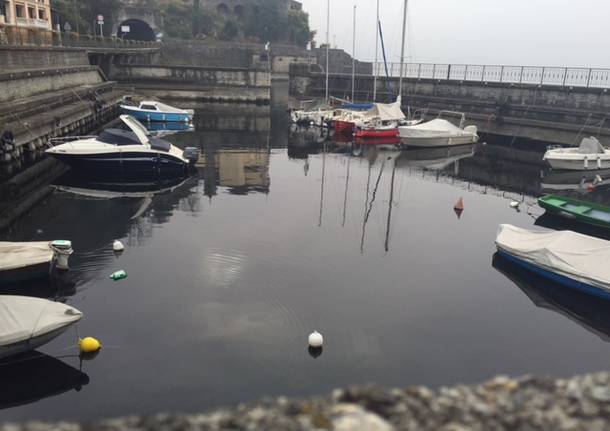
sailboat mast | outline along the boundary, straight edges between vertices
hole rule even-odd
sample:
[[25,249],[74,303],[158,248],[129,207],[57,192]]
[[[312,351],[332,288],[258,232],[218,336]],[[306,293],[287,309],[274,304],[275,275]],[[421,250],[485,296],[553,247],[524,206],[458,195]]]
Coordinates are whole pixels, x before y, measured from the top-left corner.
[[356,11],[357,7],[354,4],[353,13],[353,35],[352,58],[352,91],[351,98],[352,102],[355,102],[355,64],[356,58],[355,60],[356,38]]
[[375,28],[375,32],[376,36],[375,41],[375,50],[374,73],[374,79],[373,98],[373,102],[377,101],[376,100],[377,90],[378,68],[378,56],[379,36],[379,32],[378,27],[379,23],[380,5],[380,0],[377,0],[377,10]]
[[329,67],[330,45],[330,33],[329,29],[330,25],[330,0],[327,0],[327,13],[326,36],[326,100],[329,101]]
[[402,96],[403,68],[404,68],[404,54],[406,34],[406,30],[407,8],[408,0],[404,0],[403,22],[402,33],[401,53],[400,66],[399,89],[399,96]]

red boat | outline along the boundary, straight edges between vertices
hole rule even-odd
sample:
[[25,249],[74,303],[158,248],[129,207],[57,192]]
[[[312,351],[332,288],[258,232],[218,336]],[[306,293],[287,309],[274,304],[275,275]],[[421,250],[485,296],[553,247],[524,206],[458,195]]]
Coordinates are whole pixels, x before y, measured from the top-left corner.
[[352,122],[345,121],[341,120],[335,120],[334,123],[334,128],[336,133],[348,133],[350,134],[354,132],[355,128],[355,124]]
[[394,138],[399,136],[399,132],[397,128],[389,128],[387,129],[360,129],[355,132],[355,138]]

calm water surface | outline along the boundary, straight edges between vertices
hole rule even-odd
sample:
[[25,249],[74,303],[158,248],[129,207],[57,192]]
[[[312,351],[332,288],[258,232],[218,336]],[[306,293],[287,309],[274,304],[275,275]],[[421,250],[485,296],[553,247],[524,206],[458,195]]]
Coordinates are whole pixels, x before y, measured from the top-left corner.
[[[122,187],[102,182],[59,179],[56,190],[4,234],[2,239],[21,240],[71,239],[76,251],[71,260],[73,284],[54,290],[48,285],[31,285],[29,293],[57,298],[85,312],[78,333],[98,337],[105,347],[96,359],[80,363],[75,355],[76,332],[71,330],[39,351],[47,356],[45,372],[32,383],[33,368],[27,362],[10,365],[11,391],[2,388],[1,407],[20,404],[0,411],[0,421],[88,419],[137,413],[192,412],[267,396],[302,396],[327,392],[338,386],[369,382],[393,386],[474,383],[498,374],[534,374],[567,376],[575,373],[607,369],[610,361],[608,306],[578,298],[556,297],[549,288],[498,261],[492,266],[495,232],[500,222],[531,228],[542,211],[533,204],[541,188],[563,188],[567,194],[584,194],[580,178],[548,176],[537,152],[489,141],[489,145],[437,151],[380,151],[321,141],[315,132],[289,133],[285,124],[271,124],[266,113],[250,112],[239,116],[223,115],[198,121],[197,130],[167,137],[181,146],[191,145],[203,149],[198,174],[184,181]],[[324,353],[315,360],[307,352],[307,335],[316,328],[325,335]],[[111,241],[117,237],[126,244],[126,251],[118,257],[111,253]],[[125,268],[129,277],[117,283],[109,279],[110,273]],[[453,211],[453,203],[463,196],[466,208],[459,219]],[[609,200],[603,186],[588,197],[600,201]],[[520,213],[508,207],[511,199],[523,200]],[[28,383],[16,392],[20,378]],[[59,383],[48,377],[66,375]]]

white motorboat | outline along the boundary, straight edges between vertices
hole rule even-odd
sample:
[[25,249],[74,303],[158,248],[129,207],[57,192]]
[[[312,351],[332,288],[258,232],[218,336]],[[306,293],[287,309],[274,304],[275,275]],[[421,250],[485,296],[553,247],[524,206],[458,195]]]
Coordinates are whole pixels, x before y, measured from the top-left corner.
[[399,135],[404,145],[416,147],[439,147],[457,145],[464,145],[478,142],[477,126],[472,125],[463,127],[465,117],[462,113],[462,116],[459,127],[446,120],[439,118],[419,124],[399,127]]
[[21,296],[1,295],[0,300],[0,359],[35,349],[49,342],[60,335],[81,319],[82,313],[78,310],[62,303],[49,301],[45,299]]
[[68,260],[73,251],[70,241],[58,240],[50,242],[0,242],[0,284],[7,283],[13,283],[46,277],[51,274],[54,268],[64,270],[68,270]]
[[189,163],[184,152],[167,141],[151,136],[147,130],[133,117],[121,114],[120,119],[130,130],[114,129],[106,129],[99,136],[77,137],[73,140],[47,149],[47,153],[74,168],[89,172],[102,171],[109,174],[124,173],[132,174],[137,173],[147,174],[168,173],[185,173]]
[[593,170],[610,169],[610,150],[604,148],[598,140],[594,137],[584,138],[578,148],[568,148],[552,147],[548,149],[543,158],[553,169],[562,170],[584,171]]

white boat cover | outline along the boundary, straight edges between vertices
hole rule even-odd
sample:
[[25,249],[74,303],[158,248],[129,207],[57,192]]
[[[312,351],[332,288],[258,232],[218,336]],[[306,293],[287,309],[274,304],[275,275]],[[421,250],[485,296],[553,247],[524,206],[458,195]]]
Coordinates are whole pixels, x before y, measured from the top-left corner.
[[20,296],[0,295],[0,346],[6,346],[41,336],[70,325],[80,320],[83,315],[80,311],[65,304],[44,299]]
[[503,223],[499,228],[496,243],[498,248],[524,261],[547,270],[564,275],[576,280],[610,291],[610,241],[604,240],[570,231],[527,230]]
[[579,152],[583,154],[604,154],[605,150],[599,141],[594,137],[588,138],[583,138],[579,147]]
[[381,119],[381,121],[398,121],[406,119],[406,117],[401,109],[401,100],[400,95],[396,102],[389,104],[385,104],[375,103],[373,107],[370,110],[366,111],[367,116],[372,117],[377,117]]
[[16,269],[46,263],[51,261],[53,257],[53,251],[50,247],[50,242],[0,242],[0,271]]
[[445,134],[457,135],[465,133],[464,131],[450,122],[446,120],[442,119],[435,119],[430,121],[407,127],[410,130],[416,130],[433,132],[437,132]]

